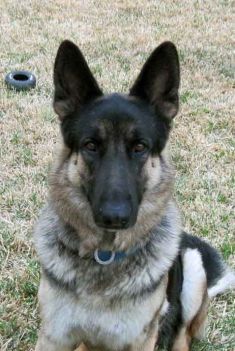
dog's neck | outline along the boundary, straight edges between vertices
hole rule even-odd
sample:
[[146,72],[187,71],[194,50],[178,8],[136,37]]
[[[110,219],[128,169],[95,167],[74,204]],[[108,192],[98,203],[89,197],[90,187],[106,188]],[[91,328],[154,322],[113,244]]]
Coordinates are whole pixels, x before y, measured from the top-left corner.
[[[161,240],[163,236],[170,236],[177,241],[177,237],[180,235],[181,229],[181,223],[179,213],[177,208],[173,201],[170,201],[167,206],[167,210],[161,218],[159,222],[152,222],[148,221],[148,224],[153,224],[147,228],[138,228],[145,231],[143,236],[140,232],[136,233],[134,228],[128,230],[133,230],[131,243],[126,243],[127,246],[117,245],[118,242],[123,243],[125,236],[125,231],[118,231],[118,232],[103,230],[98,237],[95,231],[93,232],[89,227],[81,225],[78,230],[69,224],[64,224],[67,235],[62,236],[58,238],[67,249],[76,252],[76,254],[83,258],[95,258],[95,252],[100,254],[102,260],[102,256],[111,257],[113,252],[115,256],[111,259],[121,260],[130,255],[135,255],[139,248],[143,248],[152,240]],[[80,234],[82,230],[82,236]]]

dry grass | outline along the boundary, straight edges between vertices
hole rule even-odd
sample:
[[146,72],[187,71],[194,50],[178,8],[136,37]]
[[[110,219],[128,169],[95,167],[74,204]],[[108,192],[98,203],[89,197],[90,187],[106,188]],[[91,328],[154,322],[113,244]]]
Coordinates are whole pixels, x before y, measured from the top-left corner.
[[[152,49],[165,39],[172,40],[179,48],[182,70],[181,101],[181,111],[176,120],[172,140],[173,157],[177,168],[176,195],[184,216],[186,228],[196,234],[206,237],[219,249],[230,264],[235,265],[234,187],[235,183],[234,156],[234,124],[233,106],[234,70],[232,66],[232,36],[233,24],[232,1],[226,0],[191,1],[117,0],[113,2],[108,1],[46,0],[0,0],[1,21],[0,66],[1,78],[0,85],[1,181],[0,188],[1,204],[0,225],[1,293],[0,350],[33,351],[38,323],[36,296],[39,275],[37,262],[31,243],[32,226],[46,197],[47,189],[47,171],[51,160],[52,150],[58,134],[58,124],[51,107],[52,85],[52,65],[60,41],[66,38],[72,39],[82,48],[96,76],[106,91],[126,91]],[[208,340],[194,345],[193,350],[218,350],[231,351],[235,349],[235,311],[234,294],[230,293],[214,302],[210,310]],[[28,69],[36,73],[38,80],[36,89],[27,93],[18,93],[7,90],[4,84],[4,75],[12,69]]]

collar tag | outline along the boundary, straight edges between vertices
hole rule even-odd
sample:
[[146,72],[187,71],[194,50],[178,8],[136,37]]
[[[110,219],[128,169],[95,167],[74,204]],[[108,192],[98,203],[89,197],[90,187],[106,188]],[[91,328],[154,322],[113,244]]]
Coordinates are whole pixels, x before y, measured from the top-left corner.
[[115,252],[111,251],[105,251],[97,249],[96,249],[94,253],[94,258],[96,262],[102,265],[108,265],[114,261],[115,259]]

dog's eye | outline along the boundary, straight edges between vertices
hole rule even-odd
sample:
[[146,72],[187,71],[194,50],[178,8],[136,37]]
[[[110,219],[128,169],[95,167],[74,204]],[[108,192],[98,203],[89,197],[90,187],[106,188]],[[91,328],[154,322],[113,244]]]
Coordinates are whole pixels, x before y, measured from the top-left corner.
[[85,143],[84,148],[89,151],[94,152],[96,152],[98,148],[97,144],[96,143],[92,141],[87,141],[89,142]]
[[141,153],[145,151],[146,151],[147,148],[146,145],[145,145],[142,143],[135,143],[137,144],[133,145],[132,150],[132,152],[137,153]]

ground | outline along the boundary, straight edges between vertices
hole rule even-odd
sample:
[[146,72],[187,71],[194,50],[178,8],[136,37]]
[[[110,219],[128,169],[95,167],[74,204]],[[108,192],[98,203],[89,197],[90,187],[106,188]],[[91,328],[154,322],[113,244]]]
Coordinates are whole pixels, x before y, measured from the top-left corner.
[[[232,12],[232,0],[183,1],[128,0],[104,1],[52,0],[1,0],[0,85],[1,90],[0,103],[0,163],[1,173],[0,196],[0,260],[1,277],[0,286],[0,336],[0,350],[33,351],[39,322],[36,296],[39,278],[39,268],[32,243],[32,229],[39,212],[47,196],[47,176],[52,158],[52,152],[59,133],[59,124],[51,106],[53,92],[52,77],[53,62],[59,43],[65,38],[73,40],[83,51],[94,73],[106,92],[116,91],[127,92],[145,60],[153,49],[164,40],[172,40],[178,47],[182,72],[180,112],[176,118],[172,135],[172,150],[176,171],[175,196],[182,211],[185,226],[187,230],[212,242],[221,252],[230,265],[235,266],[235,233],[234,206],[235,166],[234,138],[235,132],[234,113],[234,68],[232,64],[234,18]],[[192,351],[212,350],[231,351],[235,349],[235,293],[228,293],[212,302],[209,315],[209,326],[206,341],[193,344]],[[29,69],[37,75],[37,88],[26,93],[7,90],[4,83],[4,75],[14,69]]]

